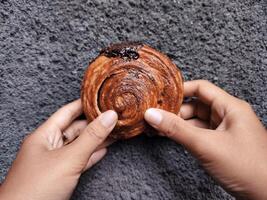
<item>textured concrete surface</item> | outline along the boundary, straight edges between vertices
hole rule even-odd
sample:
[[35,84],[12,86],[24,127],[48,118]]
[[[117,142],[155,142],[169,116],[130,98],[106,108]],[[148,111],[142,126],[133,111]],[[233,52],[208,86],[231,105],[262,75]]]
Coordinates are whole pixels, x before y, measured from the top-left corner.
[[[267,126],[267,103],[266,99],[267,89],[267,34],[266,29],[267,10],[266,1],[256,0],[228,0],[224,1],[214,0],[166,0],[162,1],[154,0],[141,1],[137,0],[126,1],[108,0],[89,1],[81,0],[37,0],[33,1],[17,0],[0,0],[0,181],[3,180],[17,152],[22,139],[62,105],[79,97],[80,83],[85,69],[90,60],[94,58],[100,49],[113,42],[132,40],[143,41],[168,54],[182,70],[186,80],[197,79],[207,79],[215,83],[231,93],[250,102],[263,122]],[[180,146],[166,139],[158,138],[149,138],[142,136],[131,140],[114,144],[105,159],[91,170],[83,175],[75,193],[73,199],[194,199],[231,199],[201,168],[196,160]]]

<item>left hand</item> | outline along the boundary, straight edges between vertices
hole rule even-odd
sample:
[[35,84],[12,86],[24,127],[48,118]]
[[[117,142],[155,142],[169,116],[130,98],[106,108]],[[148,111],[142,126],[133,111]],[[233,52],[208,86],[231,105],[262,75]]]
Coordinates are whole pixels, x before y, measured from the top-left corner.
[[81,100],[76,100],[60,109],[54,114],[32,134],[26,138],[4,182],[0,188],[0,199],[17,200],[64,200],[69,199],[78,182],[81,173],[88,169],[104,157],[106,153],[106,147],[112,141],[105,141],[108,135],[112,130],[116,124],[117,120],[117,114],[113,111],[107,111],[103,113],[96,119],[88,125],[85,120],[78,120],[74,121],[82,112]]

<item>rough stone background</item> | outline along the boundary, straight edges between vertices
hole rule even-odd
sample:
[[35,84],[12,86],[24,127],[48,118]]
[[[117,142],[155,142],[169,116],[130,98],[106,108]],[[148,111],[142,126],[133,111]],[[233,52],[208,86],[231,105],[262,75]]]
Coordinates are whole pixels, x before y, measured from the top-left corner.
[[[231,93],[250,102],[265,125],[267,125],[267,87],[267,30],[266,22],[267,10],[266,0],[227,0],[223,1],[215,0],[166,0],[162,1],[154,0],[141,1],[137,0],[126,1],[108,0],[89,1],[83,0],[0,0],[0,181],[3,180],[15,156],[24,137],[34,129],[62,105],[79,97],[80,83],[87,65],[98,53],[101,48],[113,42],[133,40],[143,41],[168,54],[182,70],[186,80],[199,79],[207,79],[215,83]],[[141,136],[127,141],[119,142],[111,146],[105,159],[91,170],[83,175],[72,199],[154,199],[231,199],[201,168],[196,160],[180,146],[166,139]]]

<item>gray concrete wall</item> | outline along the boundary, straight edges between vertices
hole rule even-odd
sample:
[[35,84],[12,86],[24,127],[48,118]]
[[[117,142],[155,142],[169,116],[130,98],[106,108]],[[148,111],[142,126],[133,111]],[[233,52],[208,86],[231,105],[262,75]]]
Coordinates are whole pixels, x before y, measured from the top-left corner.
[[[168,54],[181,69],[186,80],[199,79],[207,79],[218,85],[234,95],[249,101],[263,122],[267,126],[267,103],[266,99],[267,87],[267,45],[266,18],[267,14],[266,1],[220,0],[166,0],[162,1],[152,0],[143,1],[105,0],[92,1],[78,0],[38,0],[32,1],[12,0],[0,0],[0,180],[3,180],[18,150],[22,139],[62,105],[79,97],[80,84],[84,72],[90,60],[94,58],[102,47],[114,42],[132,40],[142,41]],[[157,138],[149,138],[143,136],[130,140],[116,143],[110,147],[109,152],[105,159],[91,170],[83,175],[72,199],[128,199],[231,199],[202,169],[194,158],[182,147],[167,139]]]

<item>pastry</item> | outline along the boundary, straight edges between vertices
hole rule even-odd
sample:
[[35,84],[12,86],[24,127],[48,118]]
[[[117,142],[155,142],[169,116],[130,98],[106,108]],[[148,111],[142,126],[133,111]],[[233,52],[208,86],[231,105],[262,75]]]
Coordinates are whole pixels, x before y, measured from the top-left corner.
[[144,119],[144,114],[147,109],[152,107],[166,110],[174,113],[178,113],[183,100],[183,79],[180,71],[172,61],[165,55],[147,45],[136,42],[130,42],[126,43],[114,44],[102,50],[98,56],[90,63],[83,80],[81,94],[82,103],[84,112],[89,122],[94,119],[103,112],[111,109],[118,113],[118,121],[110,136],[115,139],[127,139],[133,137],[151,129]]

